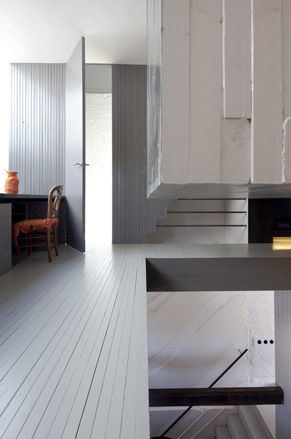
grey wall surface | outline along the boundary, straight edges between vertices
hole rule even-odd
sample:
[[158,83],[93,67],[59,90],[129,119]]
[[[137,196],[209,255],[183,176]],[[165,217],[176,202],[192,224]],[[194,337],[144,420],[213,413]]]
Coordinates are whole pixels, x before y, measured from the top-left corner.
[[30,194],[47,194],[50,188],[55,185],[64,183],[65,171],[65,86],[66,64],[11,64],[11,120],[9,150],[9,168],[19,172],[20,192]]
[[146,234],[154,231],[157,219],[164,216],[169,203],[167,200],[146,200],[146,183],[147,177],[146,173],[147,117],[147,73],[146,66],[126,65],[112,65],[112,113],[113,135],[113,243],[141,243],[145,241]]
[[85,89],[86,93],[97,93],[101,94],[104,93],[106,94],[111,93],[112,89],[112,80],[111,82],[112,74],[111,76],[112,67],[111,65],[99,64],[86,64],[85,69]]

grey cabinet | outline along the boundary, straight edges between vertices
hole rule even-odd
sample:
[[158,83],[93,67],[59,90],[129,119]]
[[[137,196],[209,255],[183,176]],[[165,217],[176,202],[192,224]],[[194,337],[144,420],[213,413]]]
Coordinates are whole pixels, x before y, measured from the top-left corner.
[[11,203],[4,203],[0,205],[0,275],[8,271],[11,267]]

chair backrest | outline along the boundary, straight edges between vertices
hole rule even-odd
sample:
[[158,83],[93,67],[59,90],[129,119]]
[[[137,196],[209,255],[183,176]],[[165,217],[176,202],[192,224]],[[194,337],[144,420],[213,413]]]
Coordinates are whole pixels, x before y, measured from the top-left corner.
[[50,218],[54,218],[58,217],[58,215],[61,199],[62,194],[63,190],[63,186],[61,185],[57,185],[52,188],[49,192],[48,197],[48,210],[47,217]]

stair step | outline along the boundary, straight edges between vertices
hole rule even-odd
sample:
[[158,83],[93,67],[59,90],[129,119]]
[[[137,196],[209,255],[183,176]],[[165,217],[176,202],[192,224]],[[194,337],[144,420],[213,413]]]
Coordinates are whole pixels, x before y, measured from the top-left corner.
[[249,438],[254,439],[267,439],[272,438],[272,434],[268,432],[267,427],[265,427],[255,413],[252,406],[239,406],[239,414],[240,418],[245,430],[248,434]]
[[226,225],[222,227],[216,227],[212,226],[202,227],[157,227],[156,233],[147,235],[146,243],[152,244],[159,243],[186,244],[184,245],[199,244],[220,244],[245,243],[247,242],[248,234],[247,227],[231,227]]
[[247,434],[246,433],[242,422],[239,416],[240,415],[229,415],[228,418],[228,426],[230,434],[232,439],[249,439]]
[[156,222],[158,226],[189,225],[197,226],[202,225],[241,225],[247,225],[247,213],[183,213],[177,212],[175,213],[168,213],[167,217],[163,219],[160,219]]
[[204,199],[197,200],[185,199],[178,199],[174,205],[168,209],[170,212],[175,211],[182,211],[193,212],[217,211],[215,212],[224,211],[247,211],[248,204],[246,199]]
[[[220,410],[216,408],[211,408],[201,412],[200,416],[195,419],[191,422],[185,422],[184,425],[178,423],[173,429],[169,431],[169,436],[174,438],[178,437],[182,439],[191,439],[198,433],[213,419],[219,414]],[[204,437],[200,434],[201,439]],[[186,418],[187,414],[185,417]]]
[[216,428],[216,439],[231,439],[231,436],[229,430],[227,426],[219,426],[217,427]]

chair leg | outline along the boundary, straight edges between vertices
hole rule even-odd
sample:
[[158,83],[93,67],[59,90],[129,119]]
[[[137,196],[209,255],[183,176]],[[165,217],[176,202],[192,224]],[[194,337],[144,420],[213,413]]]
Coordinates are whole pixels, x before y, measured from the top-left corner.
[[32,247],[32,238],[31,231],[29,231],[27,235],[27,244],[26,242],[27,247],[27,251],[28,257],[31,253]]
[[58,243],[57,230],[57,226],[55,226],[54,229],[54,241],[55,255],[58,256]]
[[15,250],[15,254],[16,254],[13,262],[15,266],[16,262],[16,261],[20,254],[20,249],[18,243],[18,236],[17,238],[14,234],[13,237],[13,245]]
[[48,228],[47,231],[47,246],[48,258],[49,262],[52,262],[51,255],[51,228]]

